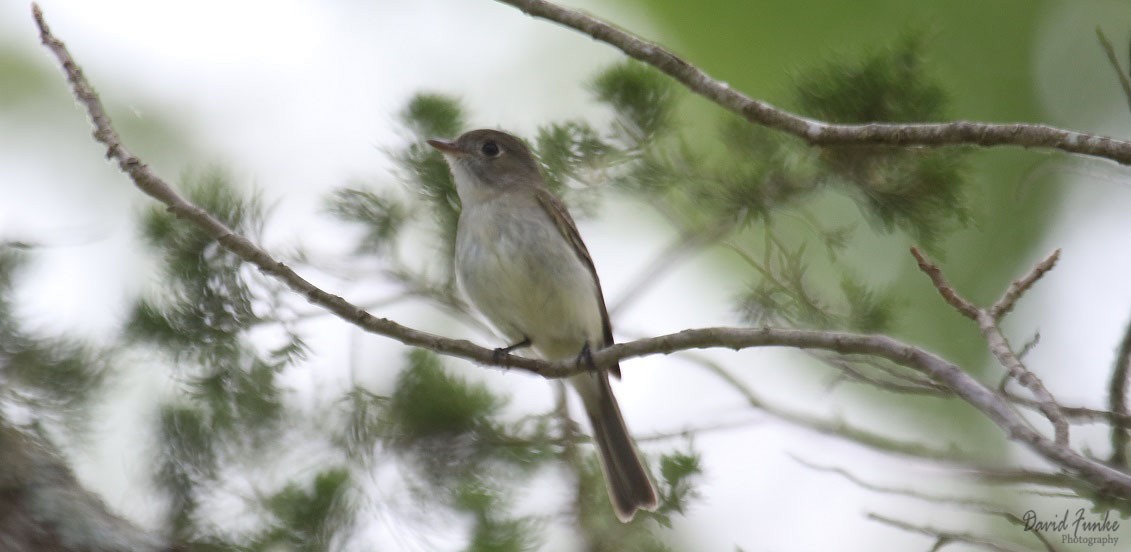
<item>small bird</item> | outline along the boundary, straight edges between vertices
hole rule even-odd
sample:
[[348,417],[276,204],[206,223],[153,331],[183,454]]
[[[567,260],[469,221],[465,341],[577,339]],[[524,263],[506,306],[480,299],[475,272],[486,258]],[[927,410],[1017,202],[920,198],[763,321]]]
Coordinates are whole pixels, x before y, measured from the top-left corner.
[[[454,263],[457,281],[471,303],[510,344],[502,352],[528,347],[545,360],[587,359],[592,351],[613,344],[610,322],[594,263],[564,203],[547,189],[537,160],[521,139],[497,130],[483,129],[466,132],[453,141],[428,140],[428,144],[441,152],[449,165],[462,206],[457,229]],[[590,421],[615,515],[623,522],[629,522],[638,510],[655,510],[657,494],[633,444],[610,385],[609,373],[620,377],[619,364],[606,371],[591,370],[568,379],[581,398]]]

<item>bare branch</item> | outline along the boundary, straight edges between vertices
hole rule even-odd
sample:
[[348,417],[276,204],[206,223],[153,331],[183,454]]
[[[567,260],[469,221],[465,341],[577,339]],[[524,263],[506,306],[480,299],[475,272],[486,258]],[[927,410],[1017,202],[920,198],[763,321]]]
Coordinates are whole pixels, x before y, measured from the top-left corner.
[[581,32],[617,48],[629,56],[653,66],[676,80],[692,91],[754,123],[794,135],[813,145],[867,145],[935,147],[955,145],[1010,146],[1053,149],[1071,153],[1104,158],[1126,165],[1131,164],[1131,143],[1105,136],[1088,134],[1037,124],[994,124],[963,121],[932,124],[831,124],[797,115],[742,94],[661,46],[581,11],[565,8],[543,0],[497,0],[515,7],[529,15],[549,20]]
[[[1127,390],[1131,376],[1131,322],[1129,322],[1120,344],[1109,384],[1108,402],[1110,411],[1114,414],[1125,417],[1129,414],[1127,399]],[[1112,454],[1109,461],[1118,466],[1127,466],[1127,450],[1129,439],[1128,429],[1131,425],[1126,419],[1113,420],[1111,431]]]
[[968,533],[949,531],[923,526],[919,526],[874,513],[868,513],[868,518],[903,530],[936,538],[936,543],[931,550],[941,550],[946,544],[955,543],[966,543],[983,548],[1000,552],[1014,552],[1020,550],[1004,543]]
[[975,507],[985,511],[996,509],[995,505],[985,500],[955,495],[950,496],[933,494],[919,491],[909,488],[901,488],[882,485],[868,481],[842,467],[815,463],[798,456],[791,454],[792,459],[807,468],[817,471],[835,474],[862,488],[876,493],[909,497],[933,503],[948,503],[962,506]]
[[929,261],[918,248],[912,247],[910,252],[915,258],[921,271],[926,274],[947,303],[971,320],[977,320],[979,308],[960,296],[956,291],[946,280],[938,266]]
[[[870,491],[884,494],[904,496],[921,500],[934,504],[950,504],[982,514],[1001,518],[1016,526],[1024,527],[1024,520],[995,503],[982,499],[954,495],[950,496],[927,493],[905,488],[898,488],[876,484],[865,480],[843,468],[812,463],[798,457],[794,456],[795,460],[811,469],[836,474],[861,487]],[[1030,532],[1050,552],[1055,551],[1056,547],[1038,530]],[[940,542],[945,538],[940,536]]]
[[946,281],[940,269],[922,254],[918,249],[913,247],[910,252],[916,258],[919,268],[927,275],[946,301],[962,314],[976,321],[991,353],[1013,378],[1033,393],[1040,410],[1054,426],[1056,444],[1067,447],[1069,439],[1069,428],[1057,402],[1038,377],[1028,370],[1013,351],[998,325],[999,319],[992,314],[995,308],[1003,313],[1009,310],[1020,295],[1054,265],[1059,255],[1059,249],[1036,266],[1030,274],[1013,283],[1002,298],[989,311],[980,308],[959,295],[955,289]]
[[1036,331],[1031,338],[1022,345],[1021,349],[1016,355],[1023,360],[1040,342],[1040,333]]
[[702,355],[683,350],[679,355],[694,362],[725,382],[741,395],[751,407],[767,414],[772,417],[824,435],[831,435],[868,448],[886,453],[946,462],[965,463],[968,457],[955,447],[943,448],[894,438],[851,425],[841,420],[816,416],[783,407],[764,400],[747,385],[724,367]]
[[1030,485],[1055,489],[1066,489],[1072,491],[1077,496],[1088,492],[1088,488],[1078,480],[1065,473],[1056,473],[1036,470],[1012,468],[998,469],[987,467],[975,467],[967,470],[958,469],[957,473],[989,484],[1002,485]]
[[1037,376],[1030,371],[1013,352],[1008,342],[990,313],[983,310],[979,311],[978,324],[991,352],[1002,366],[1023,386],[1032,392],[1038,404],[1038,408],[1054,426],[1055,440],[1059,445],[1069,446],[1069,433],[1068,424],[1061,411],[1059,404]]
[[1012,282],[1001,298],[988,310],[995,321],[999,321],[1010,312],[1018,299],[1045,274],[1054,268],[1059,258],[1061,250],[1057,249],[1032,268],[1029,274]]
[[[1061,412],[1068,421],[1078,424],[1097,423],[1120,424],[1131,427],[1131,414],[1114,412],[1109,410],[1102,410],[1083,407],[1073,407],[1060,405]],[[1038,409],[1039,401],[1017,396],[1007,390],[1003,392],[1005,397],[1012,402],[1027,408]],[[1010,375],[1006,374],[1006,379],[1011,379]]]
[[[844,381],[850,381],[868,385],[890,392],[912,395],[924,395],[938,397],[948,397],[952,394],[945,388],[923,377],[909,373],[905,370],[888,365],[873,358],[854,359],[824,354],[814,354],[813,356],[822,362],[840,371],[837,377],[830,382],[830,388]],[[867,366],[873,369],[877,374],[868,373],[858,366]]]

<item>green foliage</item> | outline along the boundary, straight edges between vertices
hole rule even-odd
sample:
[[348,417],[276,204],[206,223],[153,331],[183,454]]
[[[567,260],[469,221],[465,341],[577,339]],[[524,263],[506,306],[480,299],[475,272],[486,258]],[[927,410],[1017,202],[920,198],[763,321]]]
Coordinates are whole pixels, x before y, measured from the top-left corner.
[[387,398],[361,388],[352,388],[339,401],[345,412],[345,425],[334,438],[334,442],[347,453],[350,458],[359,460],[368,465],[372,459],[372,455],[383,436],[381,428],[387,402]]
[[[154,207],[145,213],[142,222],[142,233],[152,248],[162,256],[164,277],[161,296],[139,300],[127,327],[127,333],[133,339],[152,344],[171,354],[186,369],[192,396],[208,407],[209,423],[216,429],[225,430],[262,428],[279,414],[280,407],[275,375],[286,363],[301,358],[302,344],[295,335],[270,358],[262,358],[250,345],[245,334],[262,321],[255,311],[256,299],[242,261],[195,227],[178,220],[166,210]],[[258,199],[240,197],[222,172],[214,170],[187,180],[185,192],[192,201],[217,217],[227,226],[244,235],[256,235],[264,217]]]
[[207,421],[205,411],[189,406],[165,406],[160,415],[159,438],[162,449],[155,481],[166,491],[169,498],[168,523],[171,534],[180,540],[192,536],[194,515],[199,505],[195,490],[200,480],[214,478],[216,467],[215,437]]
[[690,500],[696,497],[693,484],[693,479],[702,474],[699,454],[692,451],[663,454],[660,463],[660,472],[664,482],[660,507],[655,514],[665,526],[671,527],[670,514],[674,512],[682,514]]
[[618,136],[630,144],[639,144],[651,139],[672,125],[675,100],[673,91],[674,87],[670,79],[647,65],[634,61],[627,61],[615,65],[604,71],[593,80],[591,87],[597,99],[613,108],[617,118],[614,128]]
[[273,550],[282,545],[294,550],[315,551],[334,550],[331,544],[335,535],[347,528],[351,520],[351,506],[346,498],[350,483],[349,471],[341,468],[334,468],[317,473],[310,485],[310,490],[292,483],[263,501],[274,522],[273,527],[251,547],[256,550]]
[[278,367],[254,358],[249,360],[250,366],[218,366],[206,367],[204,372],[192,382],[191,395],[210,407],[212,426],[216,429],[239,428],[243,427],[262,428],[276,420],[281,409],[280,392],[275,383],[275,378]]
[[401,115],[401,121],[412,133],[412,142],[401,150],[390,153],[393,159],[401,170],[400,177],[415,196],[422,200],[427,210],[435,216],[438,224],[436,233],[442,244],[442,259],[452,259],[455,231],[460,205],[459,198],[447,166],[441,154],[426,144],[424,140],[436,138],[453,138],[463,130],[463,110],[458,101],[450,97],[432,94],[419,94],[410,99],[409,106]]
[[419,93],[410,99],[408,105],[401,114],[401,120],[413,133],[416,137],[425,139],[436,138],[452,138],[461,133],[465,126],[463,111],[458,101],[449,96],[441,94]]
[[26,330],[15,315],[12,302],[19,275],[29,261],[29,253],[19,244],[1,243],[0,248],[0,373],[4,382],[0,389],[0,400],[19,404],[32,409],[40,415],[43,422],[56,419],[63,424],[62,429],[71,429],[76,434],[80,434],[88,420],[86,413],[91,401],[101,390],[109,369],[111,354],[78,339],[63,335],[42,335]]
[[[827,180],[847,184],[861,205],[886,232],[899,227],[909,232],[924,246],[936,253],[939,237],[955,223],[966,223],[969,217],[963,195],[964,165],[962,152],[958,150],[875,147],[830,147],[821,153],[822,164]],[[802,111],[817,118],[840,123],[888,122],[903,123],[939,121],[945,119],[947,99],[943,87],[928,75],[921,39],[909,34],[890,48],[871,54],[860,60],[837,60],[820,69],[809,72],[797,79],[796,94]]]
[[[142,234],[153,250],[163,258],[164,296],[140,301],[128,325],[128,331],[133,338],[165,346],[178,354],[208,364],[230,359],[238,351],[239,331],[247,329],[259,320],[253,309],[253,297],[242,271],[242,261],[194,226],[178,220],[164,208],[151,207],[142,218]],[[257,200],[240,197],[221,172],[214,170],[197,177],[189,177],[185,191],[189,198],[229,227],[244,235],[255,235],[263,216]]]
[[579,479],[576,505],[578,512],[580,529],[590,550],[635,550],[653,552],[669,552],[673,549],[665,542],[665,534],[655,531],[656,523],[671,529],[671,521],[667,513],[671,509],[663,503],[664,497],[670,494],[666,488],[666,482],[654,480],[662,503],[656,512],[638,511],[633,521],[627,524],[621,523],[613,513],[605,486],[603,472],[595,455],[588,455],[579,466],[573,466]]
[[[156,206],[141,215],[141,232],[150,248],[160,258],[161,276],[158,293],[138,299],[124,333],[131,343],[148,345],[175,363],[177,379],[183,383],[182,393],[161,410],[158,467],[154,477],[170,498],[169,525],[175,537],[192,544],[193,550],[232,549],[233,541],[201,529],[199,516],[206,516],[200,496],[219,481],[222,457],[225,464],[240,461],[277,438],[284,407],[277,376],[280,371],[306,358],[306,346],[301,337],[285,329],[283,342],[268,351],[259,350],[249,335],[277,317],[274,285],[246,268],[243,261],[201,231]],[[240,194],[221,171],[214,170],[185,178],[184,194],[236,232],[256,240],[265,217],[258,199]]]
[[390,196],[371,189],[341,188],[334,191],[326,202],[328,211],[341,220],[355,224],[362,228],[364,232],[354,251],[358,254],[380,253],[396,240],[408,217],[408,208],[404,203]]
[[471,384],[445,373],[436,354],[418,349],[411,352],[409,358],[409,367],[401,373],[389,406],[389,421],[408,442],[439,437],[449,438],[489,425],[489,418],[497,412],[503,403],[483,385]]
[[881,122],[910,123],[941,120],[945,115],[947,97],[943,87],[928,76],[920,34],[908,34],[888,48],[865,55],[862,59],[837,59],[816,70],[805,73],[797,79],[795,87],[800,107],[809,115],[832,123],[856,123]]
[[496,486],[483,485],[477,478],[460,485],[455,497],[454,504],[457,509],[469,513],[474,521],[469,544],[466,549],[470,552],[518,552],[538,549],[534,531],[537,526],[529,519],[506,517],[513,497],[502,496]]
[[563,123],[554,123],[540,128],[536,140],[536,150],[540,152],[540,157],[548,187],[556,193],[564,195],[567,190],[566,184],[571,181],[588,181],[592,172],[599,171],[609,163],[609,157],[615,153],[614,148],[599,137],[598,133],[587,123],[580,121],[571,121]]
[[380,423],[384,443],[415,457],[414,465],[429,484],[451,493],[458,493],[462,481],[472,476],[484,486],[500,484],[489,482],[495,470],[504,470],[511,479],[518,473],[526,472],[555,457],[548,444],[547,424],[523,422],[507,425],[497,419],[505,401],[481,384],[473,384],[447,373],[434,353],[415,349],[408,357],[408,367],[400,374],[394,391],[385,404]]
[[878,333],[890,330],[892,326],[895,307],[893,298],[889,295],[881,293],[869,288],[864,282],[846,273],[842,276],[841,289],[847,301],[848,308],[843,323],[843,327],[865,333]]

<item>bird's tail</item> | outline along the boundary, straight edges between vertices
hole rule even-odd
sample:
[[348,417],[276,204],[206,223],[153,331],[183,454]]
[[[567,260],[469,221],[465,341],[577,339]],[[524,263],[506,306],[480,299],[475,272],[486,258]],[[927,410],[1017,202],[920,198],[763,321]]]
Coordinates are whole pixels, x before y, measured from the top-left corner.
[[637,510],[654,510],[657,506],[657,495],[629,434],[612,391],[607,374],[594,372],[571,377],[570,382],[580,394],[593,430],[593,438],[599,453],[609,495],[616,515],[623,522],[631,521]]

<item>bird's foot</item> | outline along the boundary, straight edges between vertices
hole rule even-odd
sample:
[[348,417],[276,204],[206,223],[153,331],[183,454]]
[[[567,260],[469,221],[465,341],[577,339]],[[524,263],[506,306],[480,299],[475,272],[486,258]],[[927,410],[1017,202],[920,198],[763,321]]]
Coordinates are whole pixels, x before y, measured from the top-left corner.
[[589,343],[586,342],[577,357],[575,365],[580,370],[584,364],[585,369],[591,372],[596,371],[596,366],[594,361]]
[[521,348],[528,347],[532,342],[525,336],[522,341],[505,347],[493,349],[493,361],[497,364],[501,364],[504,358],[513,351]]

